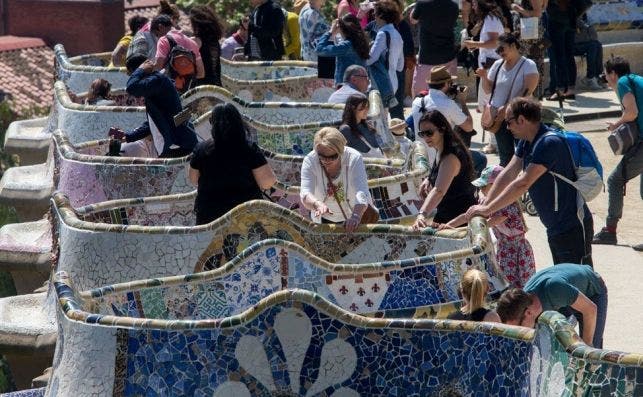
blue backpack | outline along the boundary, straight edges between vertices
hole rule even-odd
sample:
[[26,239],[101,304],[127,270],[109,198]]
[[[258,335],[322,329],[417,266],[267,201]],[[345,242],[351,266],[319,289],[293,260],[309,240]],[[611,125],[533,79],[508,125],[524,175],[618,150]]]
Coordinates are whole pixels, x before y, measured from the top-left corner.
[[[556,135],[565,141],[570,152],[575,168],[577,180],[573,181],[562,175],[549,171],[554,177],[562,180],[576,188],[580,193],[586,202],[593,200],[604,188],[603,179],[603,168],[589,140],[581,134],[577,132],[557,130],[550,130],[542,136],[549,136]],[[557,207],[557,201],[554,206]]]

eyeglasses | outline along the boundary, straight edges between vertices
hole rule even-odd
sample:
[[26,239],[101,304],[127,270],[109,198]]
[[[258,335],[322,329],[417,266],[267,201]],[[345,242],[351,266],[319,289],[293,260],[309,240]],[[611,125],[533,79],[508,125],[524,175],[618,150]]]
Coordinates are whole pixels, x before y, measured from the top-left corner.
[[505,51],[505,46],[501,45],[496,48],[495,52],[500,55]]
[[361,74],[359,75],[355,74],[357,75],[353,75],[353,77],[368,78],[368,75],[361,75]]
[[424,130],[420,130],[418,133],[418,136],[421,137],[432,137],[437,131],[433,129],[428,129]]
[[512,122],[516,120],[516,117],[509,117],[505,119],[505,121],[508,125],[512,123]]
[[329,156],[321,154],[322,153],[317,152],[318,155],[321,161],[334,161],[338,159],[339,158],[339,154],[337,153],[334,154]]

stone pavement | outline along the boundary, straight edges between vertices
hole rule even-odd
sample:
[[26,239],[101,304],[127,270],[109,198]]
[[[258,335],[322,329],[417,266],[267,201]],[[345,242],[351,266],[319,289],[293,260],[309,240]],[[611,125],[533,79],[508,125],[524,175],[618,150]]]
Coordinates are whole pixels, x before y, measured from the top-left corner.
[[[643,253],[635,251],[629,246],[643,242],[643,223],[640,216],[643,212],[643,201],[640,195],[640,178],[636,178],[627,183],[627,193],[625,197],[624,216],[619,225],[618,236],[619,246],[593,245],[593,257],[596,270],[604,277],[609,291],[608,315],[604,340],[605,348],[630,352],[643,353],[643,306],[640,301],[643,269]],[[565,102],[564,109],[568,129],[582,132],[591,141],[604,168],[604,180],[621,158],[612,154],[606,139],[606,123],[619,115],[620,108],[614,92],[610,90],[577,94],[575,101]],[[538,270],[550,266],[552,262],[544,227],[538,218],[525,215],[529,229],[527,236],[534,250]],[[594,216],[595,231],[599,230],[604,224],[607,211],[607,192],[603,192],[588,205]],[[474,110],[475,105],[470,104],[476,130],[480,131],[480,115]],[[482,135],[480,132],[474,137],[474,147],[480,147]],[[488,155],[489,164],[497,164],[499,158],[495,155]],[[559,107],[557,102],[543,101],[545,106],[555,108]],[[604,118],[611,114],[613,118]]]

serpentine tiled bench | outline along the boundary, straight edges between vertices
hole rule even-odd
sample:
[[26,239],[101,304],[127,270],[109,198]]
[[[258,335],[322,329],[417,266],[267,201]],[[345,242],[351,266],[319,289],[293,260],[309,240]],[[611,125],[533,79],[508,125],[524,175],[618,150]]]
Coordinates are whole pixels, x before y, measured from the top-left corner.
[[[334,79],[318,79],[316,63],[283,61],[273,62],[232,62],[222,58],[222,87],[249,101],[272,101],[325,102],[334,90]],[[112,83],[112,87],[125,88],[128,77],[125,73],[125,69],[120,67],[107,67],[110,61],[111,53],[88,54],[76,57],[68,58],[63,46],[59,44],[55,48],[57,77],[66,83],[70,90],[74,92],[85,92],[94,78],[104,78]]]
[[176,295],[163,296],[158,290],[164,280],[151,280],[130,284],[131,305],[109,304],[110,296],[116,293],[108,285],[104,290],[79,292],[64,271],[56,274],[57,312],[60,331],[51,380],[45,392],[46,396],[78,394],[123,395],[151,394],[157,395],[258,396],[283,395],[308,396],[320,395],[341,396],[429,395],[434,396],[529,396],[598,395],[637,396],[642,386],[643,355],[593,349],[585,346],[560,314],[548,312],[541,316],[537,330],[492,323],[421,319],[369,318],[345,310],[311,290],[291,289],[275,292],[258,301],[242,300],[231,314],[217,316],[216,307],[222,302],[208,295],[207,285],[196,281],[175,279]]
[[41,374],[45,368],[51,366],[56,340],[57,329],[54,311],[49,311],[45,308],[51,305],[45,305],[46,293],[29,294],[3,298],[0,299],[0,350],[9,362],[16,385],[19,389],[30,387],[30,380]]
[[[57,269],[69,272],[79,286],[84,289],[136,279],[167,276],[213,269],[233,260],[246,248],[255,243],[274,238],[293,242],[322,260],[332,263],[368,263],[397,261],[428,255],[428,262],[445,262],[445,266],[451,267],[455,257],[455,263],[466,262],[473,264],[488,263],[493,260],[490,246],[487,242],[486,228],[476,227],[449,232],[440,232],[434,235],[433,231],[411,232],[408,228],[391,225],[361,226],[356,233],[347,236],[342,228],[334,225],[317,225],[282,207],[267,201],[253,201],[240,205],[219,219],[207,225],[195,226],[171,226],[191,224],[192,214],[192,195],[167,196],[108,202],[74,209],[64,195],[56,194],[53,199],[59,248]],[[455,297],[457,280],[448,281],[449,297]],[[439,276],[443,287],[449,278],[447,272]]]
[[638,1],[619,0],[615,1],[611,0],[596,0],[587,12],[588,20],[598,31],[639,29],[643,28],[643,5]]

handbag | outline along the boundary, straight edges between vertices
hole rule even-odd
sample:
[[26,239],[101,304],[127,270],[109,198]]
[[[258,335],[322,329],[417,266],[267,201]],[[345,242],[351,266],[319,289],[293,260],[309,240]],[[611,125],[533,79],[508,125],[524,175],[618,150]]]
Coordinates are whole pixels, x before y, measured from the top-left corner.
[[[379,211],[369,204],[367,204],[367,207],[360,220],[360,224],[368,224],[377,223],[379,220]],[[340,201],[337,195],[337,190],[332,182],[330,177],[326,169],[322,165],[321,167],[328,180],[328,182],[332,187],[333,196],[338,205],[343,216],[345,221],[349,219],[343,209]]]
[[[636,118],[634,121],[623,123],[609,134],[607,138],[611,149],[615,155],[622,155],[626,153],[638,143],[640,132]],[[628,78],[636,103],[636,88],[634,85],[630,76]]]
[[[483,128],[488,131],[495,134],[500,128],[503,122],[504,122],[506,106],[496,107],[491,104],[495,91],[498,75],[505,61],[503,60],[498,69],[495,76],[489,101],[484,107],[481,122]],[[515,73],[505,101],[504,100],[505,105],[509,101],[515,81],[525,61],[523,58]]]

